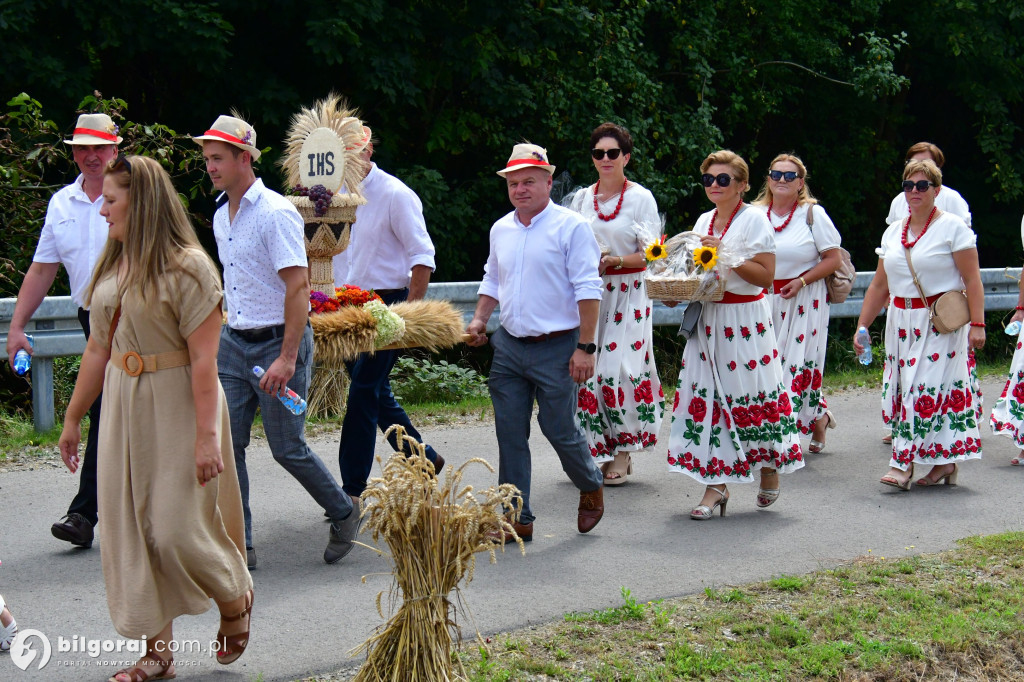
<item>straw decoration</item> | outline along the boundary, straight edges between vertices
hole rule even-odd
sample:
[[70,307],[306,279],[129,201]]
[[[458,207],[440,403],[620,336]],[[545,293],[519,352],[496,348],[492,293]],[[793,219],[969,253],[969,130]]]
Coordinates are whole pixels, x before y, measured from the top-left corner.
[[[523,503],[518,489],[507,483],[474,493],[472,486],[461,484],[465,468],[477,462],[494,471],[484,459],[474,458],[457,468],[449,468],[442,483],[436,475],[422,445],[395,425],[388,433],[395,432],[400,449],[385,462],[380,461],[383,477],[373,479],[361,498],[364,531],[370,531],[376,544],[383,540],[390,549],[394,582],[388,594],[392,607],[400,596],[401,602],[391,619],[352,653],[366,652],[367,659],[353,680],[357,682],[412,680],[434,681],[467,679],[466,670],[453,651],[461,642],[461,629],[456,620],[457,611],[465,612],[465,607],[457,608],[450,595],[463,605],[459,582],[471,582],[475,568],[475,553],[488,552],[491,563],[496,562],[495,548],[504,548],[503,531],[511,531],[523,555],[526,547],[514,533],[509,518],[518,518]],[[378,612],[384,617],[382,591],[376,601]],[[402,450],[411,449],[413,454],[407,457]]]
[[292,116],[291,126],[285,141],[285,150],[280,164],[287,174],[286,184],[290,187],[295,187],[300,184],[300,167],[302,146],[309,134],[314,130],[321,127],[333,130],[341,139],[346,149],[343,176],[344,185],[349,193],[361,197],[360,185],[366,170],[365,164],[359,155],[366,145],[362,123],[358,116],[358,110],[348,108],[347,103],[339,95],[332,93],[327,97],[315,103],[312,108],[302,108],[299,113]]

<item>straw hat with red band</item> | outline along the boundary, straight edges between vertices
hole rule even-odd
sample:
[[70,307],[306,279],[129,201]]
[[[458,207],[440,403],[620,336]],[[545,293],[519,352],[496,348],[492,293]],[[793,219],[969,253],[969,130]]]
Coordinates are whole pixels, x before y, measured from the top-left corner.
[[72,145],[117,145],[124,139],[117,135],[119,129],[107,114],[84,114],[79,117],[71,139],[63,142]]
[[201,147],[206,140],[223,142],[244,150],[250,152],[253,161],[258,160],[261,154],[260,150],[255,146],[256,140],[256,132],[247,122],[239,118],[225,115],[221,115],[203,135],[191,138]]
[[515,144],[511,155],[504,169],[497,171],[498,175],[504,177],[507,173],[528,168],[540,168],[553,175],[555,170],[555,166],[548,164],[547,150],[539,146],[527,143]]

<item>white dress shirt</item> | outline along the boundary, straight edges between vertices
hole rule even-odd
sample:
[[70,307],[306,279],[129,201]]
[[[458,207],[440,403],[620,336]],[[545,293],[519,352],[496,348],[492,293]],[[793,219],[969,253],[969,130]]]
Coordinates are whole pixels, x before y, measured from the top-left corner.
[[[972,224],[972,218],[968,204],[957,191],[947,186],[943,185],[935,199],[935,205],[939,210],[951,213],[962,218],[969,228]],[[890,224],[898,220],[904,220],[909,216],[910,208],[903,191],[892,200],[886,224]]]
[[244,193],[233,221],[229,221],[229,207],[226,202],[215,212],[213,226],[224,277],[224,296],[227,306],[229,326],[236,329],[252,329],[283,324],[286,287],[278,272],[284,268],[307,265],[304,238],[304,223],[295,206],[283,196],[266,188],[260,178]]
[[89,199],[83,188],[84,176],[80,174],[76,181],[62,188],[50,199],[39,241],[33,259],[36,263],[62,263],[68,273],[72,299],[81,307],[95,266],[101,255],[108,238],[109,229],[106,220],[98,213],[104,200],[101,194],[94,202]]
[[[910,251],[915,271],[926,296],[932,296],[949,291],[964,289],[964,284],[952,256],[957,251],[976,248],[976,235],[959,216],[943,212],[929,224],[927,232],[921,235]],[[881,247],[875,250],[883,261],[891,297],[921,298],[910,274],[901,240],[904,221],[896,221],[888,227],[881,240]]]
[[490,251],[479,293],[496,299],[500,305],[500,325],[512,335],[521,338],[576,328],[580,323],[578,302],[582,300],[600,300],[602,296],[602,281],[598,269],[600,250],[591,228],[580,214],[549,201],[547,207],[533,218],[529,226],[522,225],[515,210],[500,219],[492,227],[490,233]]
[[426,228],[421,202],[417,195],[401,181],[373,165],[362,183],[362,193],[368,202],[356,208],[356,220],[351,229],[350,243],[347,249],[333,258],[335,287],[347,284],[356,285],[363,289],[400,289],[409,286],[411,267],[421,264],[435,270],[435,250]]

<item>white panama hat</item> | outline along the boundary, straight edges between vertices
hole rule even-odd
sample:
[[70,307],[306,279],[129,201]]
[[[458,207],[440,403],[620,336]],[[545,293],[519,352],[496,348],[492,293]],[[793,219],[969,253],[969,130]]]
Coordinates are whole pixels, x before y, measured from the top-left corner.
[[555,171],[555,166],[549,164],[546,149],[530,143],[515,144],[511,155],[504,169],[497,171],[498,175],[504,177],[507,173],[528,168],[540,168],[553,175]]
[[118,136],[119,128],[113,122],[110,116],[103,114],[83,114],[79,117],[71,139],[63,142],[72,145],[106,145],[111,144],[116,145],[122,142],[122,137]]
[[256,141],[256,133],[253,127],[242,119],[222,114],[203,135],[191,138],[202,147],[205,140],[224,142],[251,153],[253,161],[259,160],[261,152],[255,145]]

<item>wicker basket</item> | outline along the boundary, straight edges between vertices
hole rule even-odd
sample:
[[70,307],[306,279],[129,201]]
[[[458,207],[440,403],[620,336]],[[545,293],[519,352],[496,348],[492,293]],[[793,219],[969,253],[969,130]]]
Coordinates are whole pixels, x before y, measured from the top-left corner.
[[725,287],[725,280],[719,277],[710,292],[703,295],[696,299],[694,297],[703,278],[703,276],[697,278],[653,278],[649,277],[645,279],[646,292],[648,297],[655,300],[668,301],[688,301],[692,300],[719,301],[724,297]]
[[330,296],[334,294],[335,286],[333,268],[333,257],[346,249],[349,243],[351,226],[355,219],[355,205],[347,206],[330,206],[324,216],[316,216],[312,207],[297,203],[297,208],[304,221],[304,231],[305,243],[310,272],[310,283],[312,289]]

